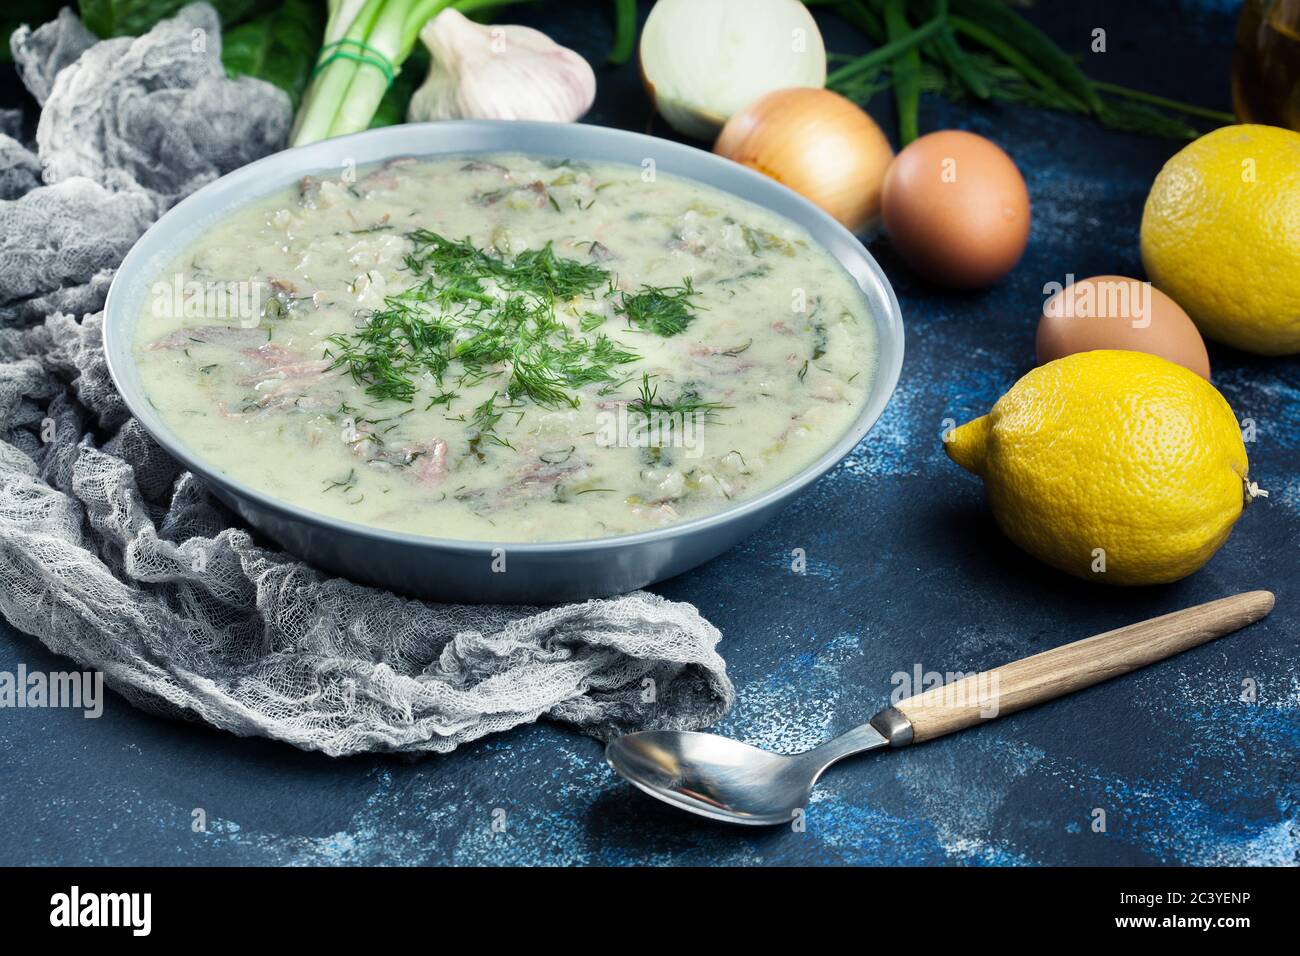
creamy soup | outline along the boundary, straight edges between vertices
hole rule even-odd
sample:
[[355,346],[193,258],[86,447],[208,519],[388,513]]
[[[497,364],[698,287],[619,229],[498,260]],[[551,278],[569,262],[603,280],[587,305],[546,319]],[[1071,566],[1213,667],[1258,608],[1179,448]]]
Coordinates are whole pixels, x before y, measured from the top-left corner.
[[494,155],[431,160],[402,159],[333,176],[315,176],[235,211],[158,275],[138,326],[134,352],[149,400],[186,446],[216,470],[294,505],[363,524],[448,538],[501,541],[585,539],[647,530],[716,512],[784,481],[824,453],[857,416],[876,369],[873,327],[863,296],[837,262],[791,221],[717,190],[639,167]]

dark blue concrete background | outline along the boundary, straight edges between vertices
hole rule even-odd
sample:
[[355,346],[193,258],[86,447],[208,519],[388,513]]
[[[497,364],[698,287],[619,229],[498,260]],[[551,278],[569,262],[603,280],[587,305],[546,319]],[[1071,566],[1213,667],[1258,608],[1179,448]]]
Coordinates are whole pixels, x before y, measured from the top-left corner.
[[[719,730],[763,746],[796,750],[862,722],[887,700],[895,671],[979,669],[1151,615],[1251,588],[1273,588],[1279,601],[1272,618],[1239,634],[1081,694],[920,747],[846,762],[827,775],[808,811],[806,832],[738,830],[696,821],[631,792],[604,767],[599,744],[546,725],[523,728],[446,757],[333,759],[146,716],[112,696],[99,721],[66,711],[0,710],[0,863],[231,864],[445,863],[1294,864],[1300,861],[1300,670],[1295,663],[1300,600],[1296,571],[1300,507],[1300,364],[1211,348],[1215,380],[1239,415],[1257,422],[1251,473],[1272,497],[1251,507],[1224,548],[1201,572],[1173,586],[1112,590],[1056,574],[1006,544],[987,515],[978,481],[950,464],[940,449],[941,421],[981,415],[1031,365],[1034,324],[1047,281],[1099,273],[1141,274],[1136,233],[1149,182],[1179,143],[1105,131],[1085,119],[1005,106],[959,107],[930,96],[923,101],[922,130],[964,126],[1007,147],[1026,175],[1035,215],[1028,255],[1013,274],[993,289],[969,296],[939,293],[911,277],[882,240],[872,244],[904,304],[908,354],[898,392],[880,423],[857,451],[768,527],[722,558],[656,590],[694,604],[718,626],[740,700]],[[1029,14],[1070,51],[1084,52],[1094,26],[1107,29],[1109,53],[1084,55],[1086,70],[1101,78],[1226,110],[1234,3],[1043,3]],[[552,4],[515,13],[600,63],[610,40],[607,4]],[[631,66],[598,72],[602,91],[590,122],[657,131]],[[67,668],[34,640],[0,625],[0,670]],[[824,16],[828,47],[852,52],[861,41]],[[882,94],[870,108],[892,134],[892,100]],[[793,548],[807,550],[808,574],[789,571]],[[1246,680],[1258,684],[1257,702],[1239,700]],[[191,829],[196,807],[206,814],[207,832]],[[505,810],[505,833],[491,830],[496,809]],[[1097,809],[1106,811],[1105,833],[1090,827]]]

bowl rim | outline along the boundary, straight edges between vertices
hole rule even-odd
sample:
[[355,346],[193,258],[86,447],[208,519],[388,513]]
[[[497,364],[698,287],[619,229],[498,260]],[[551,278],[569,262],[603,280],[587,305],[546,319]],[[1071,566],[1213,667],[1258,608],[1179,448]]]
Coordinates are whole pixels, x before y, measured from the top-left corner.
[[[171,207],[135,242],[116,272],[105,301],[103,337],[105,359],[111,378],[132,415],[164,450],[204,481],[277,516],[318,529],[390,544],[480,556],[501,550],[513,555],[541,555],[621,549],[704,533],[790,497],[832,469],[860,443],[879,418],[896,390],[905,351],[901,309],[890,282],[866,246],[831,216],[790,189],[749,168],[696,147],[632,131],[583,123],[566,124],[497,120],[456,120],[382,127],[282,150],[226,173]],[[361,163],[367,165],[398,157],[432,158],[507,152],[584,160],[580,139],[625,139],[629,147],[643,145],[641,152],[629,148],[628,156],[669,156],[682,162],[711,165],[749,189],[743,193],[672,168],[670,175],[723,191],[795,221],[842,267],[867,299],[861,277],[847,265],[850,258],[866,273],[887,308],[885,316],[875,316],[876,375],[859,414],[827,450],[792,476],[765,491],[713,513],[651,530],[593,538],[535,541],[446,538],[382,528],[332,516],[284,501],[215,469],[185,446],[154,408],[142,389],[137,393],[125,376],[127,365],[134,365],[130,338],[117,327],[133,332],[132,315],[123,313],[128,284],[142,280],[160,255],[150,247],[203,207],[207,198],[245,179],[254,185],[250,193],[215,213],[198,217],[204,222],[216,222],[283,187],[281,171],[274,187],[257,188],[258,170],[290,164],[294,169],[292,178],[340,166],[328,158],[346,153],[346,146],[368,140],[393,140],[393,151]],[[511,144],[523,134],[552,134],[562,128],[572,148],[558,151]],[[501,144],[442,149],[416,139],[435,129],[446,144],[486,134],[500,134]],[[765,194],[798,211],[799,219],[763,200]],[[635,158],[621,164],[637,166]],[[603,157],[595,161],[620,163]]]

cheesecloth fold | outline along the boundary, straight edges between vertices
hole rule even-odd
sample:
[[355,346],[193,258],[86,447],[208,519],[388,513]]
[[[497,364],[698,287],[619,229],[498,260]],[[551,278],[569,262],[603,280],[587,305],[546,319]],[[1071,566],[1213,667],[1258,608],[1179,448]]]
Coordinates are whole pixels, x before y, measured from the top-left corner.
[[40,29],[19,28],[10,40],[19,75],[42,108],[34,149],[21,141],[21,117],[0,110],[0,611],[12,624],[85,667],[103,670],[106,682],[140,708],[204,721],[237,734],[266,736],[334,755],[371,751],[449,751],[467,741],[545,716],[599,737],[640,728],[696,728],[716,722],[735,698],[716,646],[721,634],[691,606],[644,593],[547,609],[426,604],[323,575],[284,553],[262,546],[131,418],[107,374],[101,339],[104,299],[114,269],[139,235],[169,206],[204,183],[284,145],[292,114],[286,95],[258,79],[227,79],[220,64],[220,25],[211,6],[193,3],[143,37],[97,41],[68,9]]

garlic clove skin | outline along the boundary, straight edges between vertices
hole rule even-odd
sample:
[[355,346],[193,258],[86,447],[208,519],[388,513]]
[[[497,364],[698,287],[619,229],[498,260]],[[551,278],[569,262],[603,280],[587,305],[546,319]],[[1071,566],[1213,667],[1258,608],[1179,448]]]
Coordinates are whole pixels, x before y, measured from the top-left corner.
[[481,25],[448,7],[421,29],[420,38],[430,52],[432,61],[426,82],[412,95],[406,119],[413,122],[449,119],[491,119],[572,122],[583,116],[594,102],[596,86],[594,71],[582,56],[558,44],[539,31],[524,26]]

